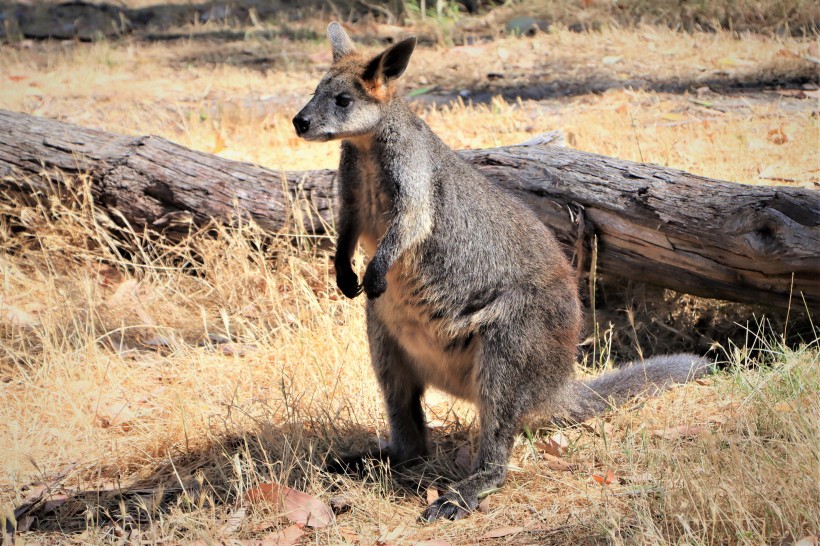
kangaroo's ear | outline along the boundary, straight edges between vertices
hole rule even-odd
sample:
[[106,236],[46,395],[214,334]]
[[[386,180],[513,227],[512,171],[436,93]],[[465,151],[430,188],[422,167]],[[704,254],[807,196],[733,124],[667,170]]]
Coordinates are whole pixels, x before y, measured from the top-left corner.
[[328,27],[327,34],[329,40],[331,44],[333,60],[335,62],[342,58],[351,54],[355,51],[355,48],[353,42],[340,24],[336,22],[332,22]]
[[366,81],[382,80],[385,82],[398,78],[404,73],[417,42],[416,37],[413,36],[395,44],[383,52],[372,59],[368,64],[362,77]]

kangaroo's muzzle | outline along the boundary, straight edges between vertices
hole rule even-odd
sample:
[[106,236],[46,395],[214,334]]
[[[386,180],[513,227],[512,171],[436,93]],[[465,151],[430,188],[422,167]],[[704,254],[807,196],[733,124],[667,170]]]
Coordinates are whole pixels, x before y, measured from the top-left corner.
[[299,113],[293,120],[293,124],[295,128],[297,135],[301,136],[309,130],[310,126],[310,120]]

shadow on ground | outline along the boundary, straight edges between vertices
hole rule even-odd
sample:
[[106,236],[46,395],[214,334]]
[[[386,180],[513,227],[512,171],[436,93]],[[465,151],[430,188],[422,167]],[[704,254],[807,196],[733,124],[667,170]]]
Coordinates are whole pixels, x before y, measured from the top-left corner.
[[[329,495],[329,504],[338,515],[351,509],[343,477],[323,471],[324,459],[333,455],[323,434],[312,432],[300,424],[281,428],[263,423],[255,433],[214,436],[206,447],[169,454],[165,460],[148,471],[140,471],[141,478],[95,476],[102,470],[82,470],[76,464],[64,470],[62,475],[43,476],[43,482],[29,485],[27,501],[14,509],[19,533],[77,535],[92,527],[128,541],[160,521],[188,515],[195,519],[198,512],[205,512],[212,519],[214,510],[224,509],[226,516],[240,505],[239,493],[264,482],[273,481],[300,489],[305,482],[320,481]],[[427,488],[457,480],[465,471],[457,465],[456,450],[469,442],[468,430],[457,424],[455,429],[431,431],[437,456],[408,469],[396,470],[375,461],[366,465],[361,475],[346,478],[378,484],[379,493],[394,502],[412,502],[420,513],[425,503],[424,496]],[[338,431],[340,440],[348,449],[365,447],[374,440],[372,431],[360,426],[351,426]],[[308,444],[323,446],[324,452],[308,448]],[[7,533],[13,534],[13,525],[7,521]],[[328,426],[317,421],[317,429]]]

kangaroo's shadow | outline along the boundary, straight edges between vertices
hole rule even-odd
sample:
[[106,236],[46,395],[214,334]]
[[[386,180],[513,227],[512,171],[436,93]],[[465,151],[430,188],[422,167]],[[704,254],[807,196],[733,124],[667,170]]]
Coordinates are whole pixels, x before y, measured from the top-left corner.
[[[30,486],[28,500],[15,510],[18,531],[42,533],[79,534],[91,527],[111,530],[120,537],[142,530],[172,513],[194,513],[239,505],[244,491],[266,482],[274,482],[302,490],[305,483],[317,483],[332,496],[337,493],[341,498],[354,479],[376,484],[381,492],[393,501],[417,503],[420,511],[426,502],[425,494],[430,487],[441,488],[467,474],[463,462],[465,448],[469,454],[469,427],[432,432],[434,453],[429,459],[399,469],[392,468],[388,462],[369,461],[359,476],[335,474],[325,470],[325,463],[333,457],[365,448],[375,443],[372,430],[358,424],[333,429],[338,437],[328,438],[321,422],[315,427],[299,423],[283,426],[263,425],[248,433],[214,436],[202,447],[168,454],[162,462],[138,473],[138,478],[124,475],[104,476],[102,471],[73,473]],[[338,513],[346,511],[350,506],[330,500],[331,507]]]

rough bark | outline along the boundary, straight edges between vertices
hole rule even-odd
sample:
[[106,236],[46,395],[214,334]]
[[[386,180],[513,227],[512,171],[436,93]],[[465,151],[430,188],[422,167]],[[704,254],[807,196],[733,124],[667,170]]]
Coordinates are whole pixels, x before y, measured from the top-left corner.
[[[589,268],[593,240],[597,240],[597,271],[707,297],[780,306],[788,305],[792,290],[797,304],[802,307],[801,293],[810,307],[820,307],[820,192],[799,188],[752,186],[720,181],[650,164],[640,164],[574,150],[543,146],[517,146],[459,152],[488,176],[524,200],[558,236],[583,271]],[[189,222],[199,225],[244,211],[266,230],[276,232],[295,222],[309,231],[322,232],[331,221],[336,171],[280,172],[191,150],[157,137],[130,137],[0,110],[0,190],[52,191],[56,172],[89,176],[92,197],[115,221],[120,217],[135,227],[163,231],[171,236],[188,231]]]

